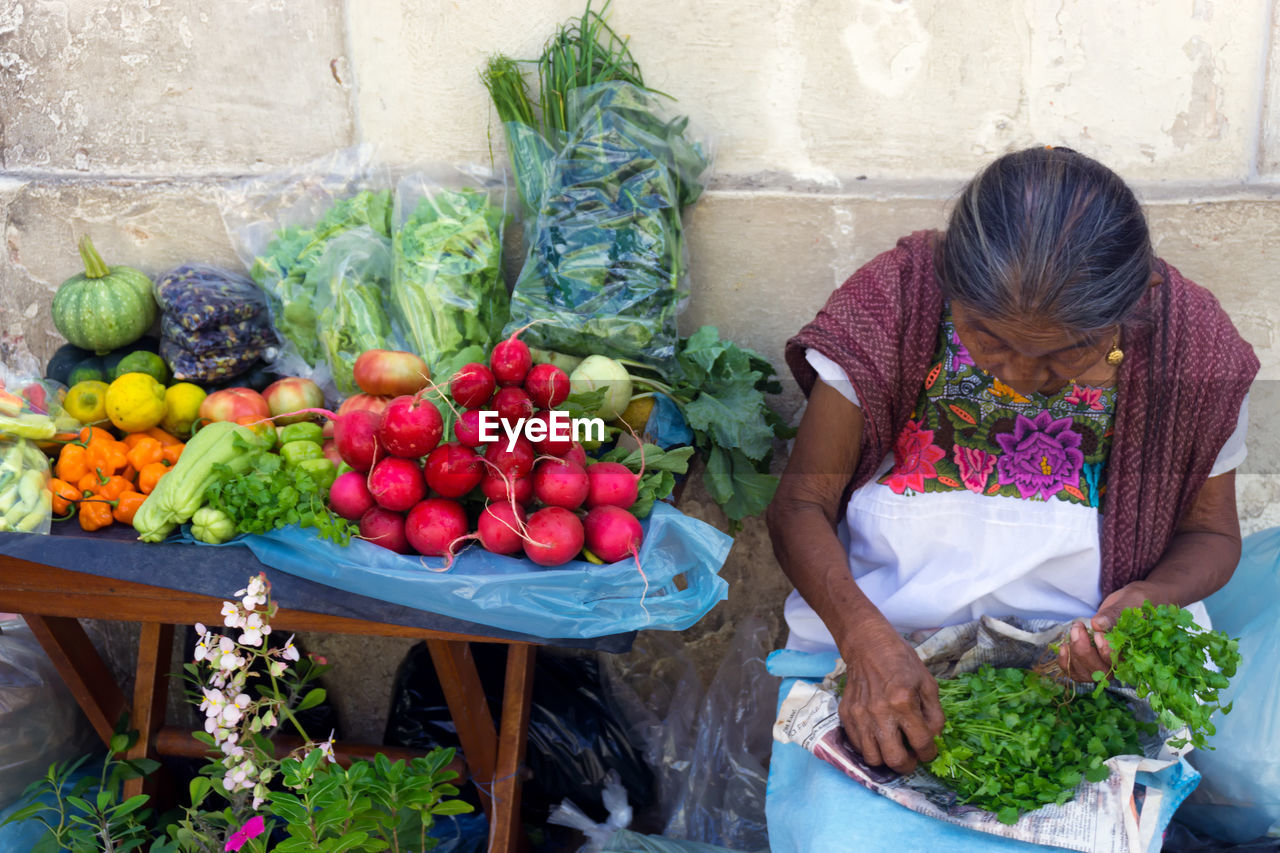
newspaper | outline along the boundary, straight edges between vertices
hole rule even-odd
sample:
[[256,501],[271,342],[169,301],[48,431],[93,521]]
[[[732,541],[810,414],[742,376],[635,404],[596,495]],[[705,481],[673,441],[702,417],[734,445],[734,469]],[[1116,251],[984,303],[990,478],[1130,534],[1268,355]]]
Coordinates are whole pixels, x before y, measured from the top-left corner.
[[[1115,756],[1105,762],[1112,772],[1108,779],[1098,783],[1081,782],[1072,800],[1060,806],[1050,805],[1024,815],[1012,826],[1000,823],[995,814],[957,801],[955,793],[922,768],[904,777],[884,767],[868,767],[846,738],[839,721],[834,679],[844,672],[842,664],[822,683],[798,680],[784,701],[774,728],[775,741],[797,744],[836,767],[863,786],[917,812],[975,830],[1022,841],[1091,853],[1142,853],[1152,848],[1164,794],[1159,788],[1134,785],[1138,772],[1156,772],[1176,764],[1189,748],[1173,749],[1164,742],[1173,735],[1165,730],[1143,743],[1144,755]],[[943,629],[925,637],[910,636],[921,659],[935,676],[944,678],[975,670],[982,665],[1028,667],[1044,663],[1049,656],[1047,645],[1063,636],[1065,626],[1041,620],[997,620],[986,617],[978,621]],[[1132,691],[1118,690],[1118,694],[1135,703],[1135,713],[1148,720],[1155,718]]]

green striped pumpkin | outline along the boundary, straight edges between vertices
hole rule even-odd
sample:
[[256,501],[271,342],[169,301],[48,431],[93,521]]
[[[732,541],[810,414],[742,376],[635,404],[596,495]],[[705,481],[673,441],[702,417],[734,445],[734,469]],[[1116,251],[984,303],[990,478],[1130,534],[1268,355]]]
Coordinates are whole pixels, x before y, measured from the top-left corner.
[[138,340],[151,328],[157,313],[151,280],[139,270],[123,266],[106,267],[87,235],[80,239],[79,250],[85,265],[85,272],[68,279],[59,287],[52,302],[52,317],[55,327],[71,343],[100,355]]

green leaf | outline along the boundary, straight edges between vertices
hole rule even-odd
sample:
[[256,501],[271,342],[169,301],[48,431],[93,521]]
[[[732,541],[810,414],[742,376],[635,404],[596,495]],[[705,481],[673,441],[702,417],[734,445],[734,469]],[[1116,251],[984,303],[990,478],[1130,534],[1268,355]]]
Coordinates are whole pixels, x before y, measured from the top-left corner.
[[149,795],[141,794],[129,798],[114,808],[112,814],[114,820],[128,815],[144,806],[149,800]]
[[293,710],[295,713],[304,711],[317,706],[324,702],[326,697],[326,691],[321,688],[315,688],[307,693]]
[[1110,777],[1110,768],[1105,765],[1087,769],[1084,774],[1086,780],[1095,783],[1103,781]]
[[1012,826],[1017,823],[1019,815],[1018,809],[1012,806],[1008,806],[999,810],[997,817],[1000,823]]
[[720,504],[731,521],[737,522],[747,517],[761,513],[768,507],[778,486],[778,478],[755,470],[750,461],[736,450],[726,450],[721,447],[713,447],[704,474],[704,481],[710,495]]

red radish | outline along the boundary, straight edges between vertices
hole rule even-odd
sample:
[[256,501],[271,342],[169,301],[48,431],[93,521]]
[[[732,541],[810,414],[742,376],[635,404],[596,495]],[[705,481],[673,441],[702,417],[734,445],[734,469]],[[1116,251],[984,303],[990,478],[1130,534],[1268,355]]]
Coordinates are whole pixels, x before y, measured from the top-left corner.
[[634,504],[638,496],[638,486],[639,476],[620,463],[614,462],[598,462],[586,467],[590,485],[589,493],[585,503],[588,509],[608,505],[619,507],[625,510]]
[[[544,410],[536,413],[531,417],[526,427],[526,434],[531,435],[538,429],[548,437],[541,440],[533,442],[535,449],[541,454],[547,454],[555,456],[563,456],[571,450],[574,444],[571,438],[552,438],[556,434],[562,435],[567,434],[571,435],[571,424],[566,418],[562,424],[556,425],[554,433],[552,416],[549,411]],[[533,422],[541,422],[547,426],[539,427],[532,426]]]
[[498,442],[487,447],[485,451],[485,459],[504,474],[509,477],[519,478],[528,476],[532,472],[536,455],[532,444],[522,437],[517,437],[512,443],[505,437]]
[[488,367],[479,363],[468,363],[458,370],[450,381],[450,392],[455,402],[467,409],[478,408],[485,405],[493,394],[496,384],[494,376]]
[[607,563],[613,563],[637,554],[643,538],[643,530],[639,520],[627,510],[614,506],[605,505],[591,509],[583,522],[586,548]]
[[570,450],[562,455],[565,460],[575,462],[586,469],[588,463],[588,458],[585,450],[580,443],[574,442]]
[[492,553],[508,555],[519,553],[523,547],[524,541],[520,532],[527,520],[522,506],[503,500],[491,503],[481,512],[477,524],[477,533],[482,546]]
[[369,410],[380,416],[391,400],[391,397],[377,396],[366,394],[356,394],[344,400],[337,410],[337,414],[341,416],[357,410]]
[[402,554],[409,553],[410,548],[406,533],[404,515],[376,506],[367,511],[360,519],[360,537],[374,544]]
[[339,467],[343,462],[341,455],[338,450],[336,441],[331,438],[328,438],[323,442],[322,447],[325,457],[334,464],[335,468]]
[[451,543],[467,534],[468,528],[466,514],[461,505],[455,501],[439,498],[430,498],[417,503],[408,513],[405,525],[406,534],[409,544],[418,552],[426,556],[438,557],[449,555]]
[[443,433],[443,420],[437,407],[424,397],[410,396],[400,396],[391,401],[383,413],[380,424],[380,436],[389,453],[397,457],[418,458],[424,456],[437,446]]
[[523,543],[526,556],[540,566],[558,566],[574,558],[582,549],[584,542],[584,533],[582,524],[572,512],[560,507],[548,507],[531,514],[526,525],[527,536]]
[[512,500],[521,505],[527,505],[533,499],[534,489],[532,477],[524,477],[504,479],[500,473],[491,471],[487,473],[481,483],[481,492],[492,501]]
[[566,400],[570,389],[568,374],[560,368],[548,363],[533,366],[524,380],[524,388],[537,407],[545,409],[554,409]]
[[525,419],[531,418],[534,413],[534,405],[528,394],[520,387],[505,387],[498,390],[493,399],[493,407],[498,413],[500,419],[514,425]]
[[585,470],[578,464],[557,459],[546,459],[538,464],[533,476],[534,496],[545,505],[576,509],[586,500],[590,488],[589,479]]
[[480,484],[485,472],[483,458],[472,450],[459,444],[450,442],[439,446],[429,454],[424,466],[427,485],[443,497],[450,498],[461,497]]
[[426,496],[426,488],[421,469],[415,461],[398,457],[388,457],[378,461],[368,475],[368,490],[378,504],[387,509],[399,512],[407,511]]
[[481,414],[489,410],[481,409],[468,409],[458,418],[454,425],[454,432],[457,443],[473,448],[480,446],[485,443],[481,440],[480,425]]
[[532,357],[528,346],[517,338],[523,328],[515,332],[506,340],[495,345],[490,356],[490,364],[493,375],[500,386],[504,387],[521,385],[532,367]]
[[368,471],[378,459],[385,457],[387,453],[379,438],[380,416],[368,410],[360,409],[338,417],[335,422],[335,434],[334,439],[342,459],[353,468],[359,471]]
[[365,475],[356,471],[348,471],[335,479],[330,489],[329,503],[335,514],[352,521],[359,521],[365,513],[377,504],[368,489],[365,480]]

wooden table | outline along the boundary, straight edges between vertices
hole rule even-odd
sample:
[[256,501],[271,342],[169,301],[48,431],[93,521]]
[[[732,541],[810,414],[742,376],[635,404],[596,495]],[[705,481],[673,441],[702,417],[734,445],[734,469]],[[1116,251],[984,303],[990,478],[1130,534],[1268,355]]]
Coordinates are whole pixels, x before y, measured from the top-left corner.
[[[182,728],[165,726],[166,687],[175,626],[202,622],[220,626],[222,598],[75,571],[0,554],[0,611],[21,613],[104,742],[109,741],[118,720],[126,710],[140,737],[128,756],[203,755],[207,749]],[[490,823],[490,851],[516,851],[524,842],[520,821],[521,776],[531,704],[535,646],[529,642],[419,628],[281,607],[272,622],[273,629],[424,639],[428,645],[471,776],[477,783]],[[133,701],[128,700],[86,635],[77,618],[141,622]],[[472,642],[499,643],[508,647],[501,721],[495,727],[470,648]],[[379,746],[339,743],[340,755],[367,758],[380,751],[394,759],[415,752]],[[142,780],[134,780],[132,794],[141,790]],[[216,558],[213,549],[204,549],[205,558]]]

